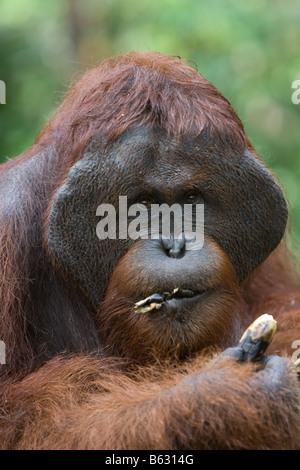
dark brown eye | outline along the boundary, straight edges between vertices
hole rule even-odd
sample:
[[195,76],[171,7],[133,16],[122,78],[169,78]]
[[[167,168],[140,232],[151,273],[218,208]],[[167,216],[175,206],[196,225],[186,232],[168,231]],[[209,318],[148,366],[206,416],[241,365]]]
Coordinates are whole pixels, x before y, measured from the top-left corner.
[[190,191],[185,195],[184,199],[184,203],[187,204],[198,204],[203,203],[203,199],[201,194],[199,192],[195,191]]
[[137,200],[137,204],[141,204],[147,207],[147,208],[151,208],[151,204],[153,204],[155,203],[152,197],[146,195],[141,197]]

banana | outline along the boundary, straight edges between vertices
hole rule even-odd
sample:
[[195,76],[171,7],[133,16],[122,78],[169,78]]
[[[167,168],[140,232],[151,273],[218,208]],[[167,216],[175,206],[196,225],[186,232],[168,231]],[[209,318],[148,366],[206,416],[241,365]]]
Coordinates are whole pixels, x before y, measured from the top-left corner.
[[248,360],[252,361],[260,359],[269,345],[273,339],[277,329],[277,323],[274,319],[272,315],[267,314],[263,314],[254,321],[246,330],[242,336],[238,344],[238,348],[242,349],[242,360],[244,361]]

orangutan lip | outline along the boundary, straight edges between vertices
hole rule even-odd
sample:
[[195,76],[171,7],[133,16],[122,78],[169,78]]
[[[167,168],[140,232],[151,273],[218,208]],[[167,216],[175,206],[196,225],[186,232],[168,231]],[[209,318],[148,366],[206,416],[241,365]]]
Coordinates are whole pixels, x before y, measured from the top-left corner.
[[204,294],[205,290],[198,292],[193,291],[189,289],[175,288],[171,293],[167,292],[160,294],[156,293],[140,301],[136,302],[135,307],[135,311],[142,313],[148,312],[155,309],[159,309],[167,302],[174,299],[190,299],[197,296]]

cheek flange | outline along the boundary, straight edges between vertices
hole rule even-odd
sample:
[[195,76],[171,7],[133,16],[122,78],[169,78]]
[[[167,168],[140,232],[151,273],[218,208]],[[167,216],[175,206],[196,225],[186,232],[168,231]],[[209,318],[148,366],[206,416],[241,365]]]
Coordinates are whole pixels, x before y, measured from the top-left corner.
[[[122,254],[121,245],[119,254],[117,250],[108,257],[110,251],[109,240],[99,240],[96,233],[97,222],[96,211],[101,195],[101,183],[99,186],[99,158],[88,153],[71,168],[65,182],[57,192],[53,200],[49,213],[47,232],[47,238],[49,254],[59,268],[78,285],[89,300],[96,308],[103,298],[111,274],[117,261]],[[116,258],[116,263],[114,263],[114,254]]]
[[285,232],[288,216],[288,207],[282,190],[271,174],[250,152],[246,151],[244,155],[234,155],[226,157],[220,157],[214,161],[217,191],[216,195],[220,201],[220,205],[216,210],[206,211],[205,216],[205,225],[209,235],[214,239],[227,254],[236,271],[238,281],[241,282],[271,254],[279,244]]

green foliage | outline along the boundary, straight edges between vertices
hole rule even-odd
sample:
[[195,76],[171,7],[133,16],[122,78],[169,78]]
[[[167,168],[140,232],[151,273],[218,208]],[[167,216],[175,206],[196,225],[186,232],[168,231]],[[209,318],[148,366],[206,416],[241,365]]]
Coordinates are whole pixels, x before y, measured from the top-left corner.
[[54,0],[50,2],[40,2],[36,0],[0,0],[0,79],[6,83],[7,90],[6,105],[0,105],[0,161],[18,154],[31,145],[41,127],[45,124],[56,107],[74,74],[98,63],[107,56],[130,50],[153,50],[178,55],[193,60],[202,74],[216,85],[231,102],[241,117],[251,141],[267,163],[278,175],[284,186],[291,206],[293,225],[292,238],[294,247],[300,252],[300,191],[299,187],[300,163],[300,105],[294,105],[291,100],[293,80],[300,79],[300,10],[298,0],[213,0],[209,2],[200,0]]

